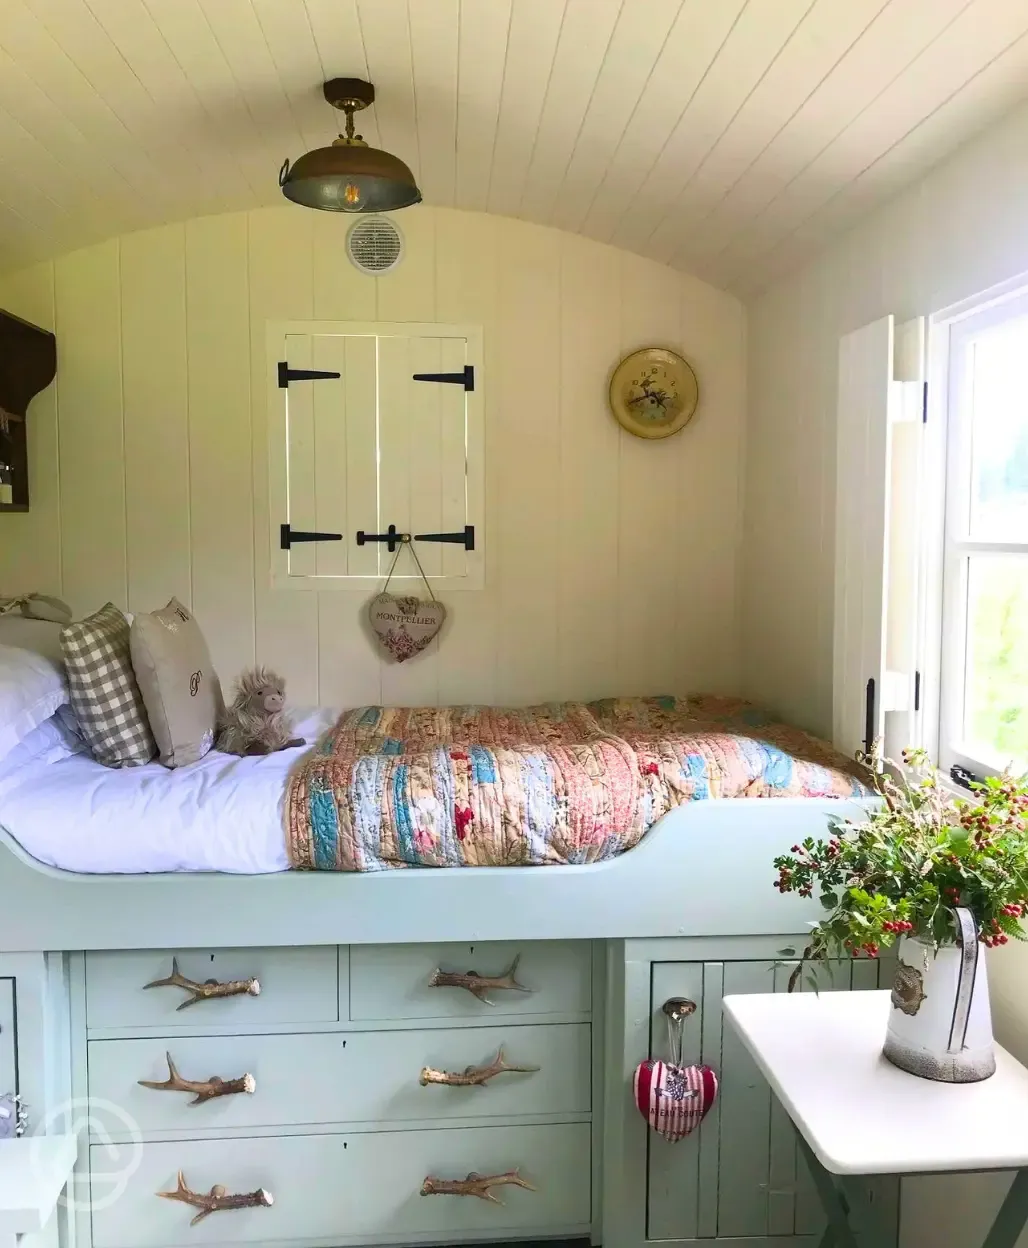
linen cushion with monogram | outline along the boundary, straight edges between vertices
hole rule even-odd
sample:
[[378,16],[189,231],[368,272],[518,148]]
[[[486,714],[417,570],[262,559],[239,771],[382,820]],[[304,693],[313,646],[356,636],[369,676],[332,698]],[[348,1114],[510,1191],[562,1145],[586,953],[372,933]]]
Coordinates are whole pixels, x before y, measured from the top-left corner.
[[195,618],[177,599],[172,598],[165,608],[153,612],[136,614],[131,627],[131,657],[162,763],[172,769],[199,761],[213,747],[220,690],[214,675],[206,642]]
[[70,701],[80,731],[96,761],[111,767],[139,766],[154,758],[156,748],[130,656],[129,621],[113,603],[108,604],[84,620],[65,626],[60,635],[68,679]]

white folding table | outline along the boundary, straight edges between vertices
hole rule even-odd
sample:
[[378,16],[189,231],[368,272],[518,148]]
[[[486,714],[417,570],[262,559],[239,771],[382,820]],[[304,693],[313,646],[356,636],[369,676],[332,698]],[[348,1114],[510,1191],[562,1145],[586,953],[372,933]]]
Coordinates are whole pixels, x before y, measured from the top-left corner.
[[46,1225],[71,1174],[76,1160],[78,1141],[74,1134],[0,1139],[0,1248],[15,1248],[19,1236],[40,1231]]
[[892,1242],[893,1231],[876,1224],[877,1215],[856,1177],[1015,1170],[1014,1181],[981,1248],[1013,1248],[1028,1219],[1028,1070],[997,1045],[997,1073],[977,1084],[942,1084],[917,1077],[896,1068],[881,1055],[891,1001],[888,990],[821,993],[730,995],[723,1000],[725,1019],[733,1026],[793,1122],[828,1221],[821,1248],[855,1248]]

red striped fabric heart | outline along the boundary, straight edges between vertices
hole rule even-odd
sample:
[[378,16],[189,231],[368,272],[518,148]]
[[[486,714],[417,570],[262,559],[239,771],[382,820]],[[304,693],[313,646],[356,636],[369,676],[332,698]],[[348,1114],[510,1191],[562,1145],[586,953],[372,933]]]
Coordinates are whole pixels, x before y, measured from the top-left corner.
[[646,1060],[637,1067],[633,1079],[634,1099],[639,1110],[651,1128],[668,1141],[675,1142],[690,1134],[701,1122],[715,1101],[718,1088],[717,1076],[711,1068],[702,1065],[680,1066],[658,1060]]

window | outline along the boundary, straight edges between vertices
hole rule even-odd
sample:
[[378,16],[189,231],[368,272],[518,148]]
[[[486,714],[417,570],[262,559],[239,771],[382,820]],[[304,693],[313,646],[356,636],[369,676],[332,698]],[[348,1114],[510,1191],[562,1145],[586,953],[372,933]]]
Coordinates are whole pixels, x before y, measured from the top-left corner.
[[939,713],[939,761],[946,771],[955,765],[980,775],[994,773],[1010,765],[1019,770],[1028,767],[1028,296],[1022,294],[950,322],[939,336],[945,364],[945,454],[945,494],[941,577]]

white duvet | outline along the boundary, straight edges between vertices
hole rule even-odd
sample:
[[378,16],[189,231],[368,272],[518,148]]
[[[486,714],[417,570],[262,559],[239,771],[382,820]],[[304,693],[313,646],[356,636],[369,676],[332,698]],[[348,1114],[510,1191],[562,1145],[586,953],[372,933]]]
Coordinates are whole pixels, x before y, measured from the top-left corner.
[[285,778],[298,759],[338,717],[338,711],[323,707],[296,720],[296,735],[305,738],[307,745],[260,758],[238,758],[213,751],[194,765],[170,770],[155,762],[142,767],[110,770],[81,753],[54,760],[43,757],[30,759],[0,777],[0,824],[37,860],[70,871],[86,873],[134,873],[207,871],[258,874],[288,870],[284,828]]

